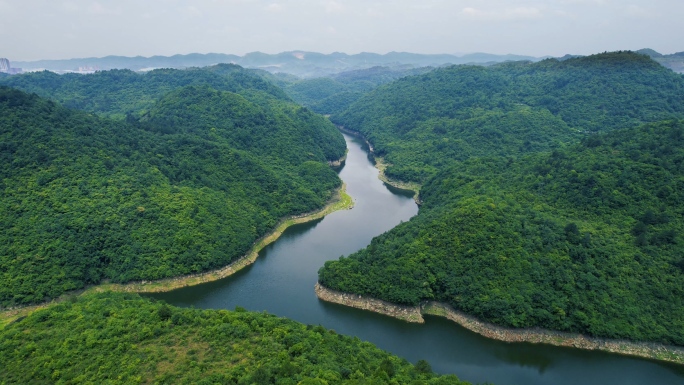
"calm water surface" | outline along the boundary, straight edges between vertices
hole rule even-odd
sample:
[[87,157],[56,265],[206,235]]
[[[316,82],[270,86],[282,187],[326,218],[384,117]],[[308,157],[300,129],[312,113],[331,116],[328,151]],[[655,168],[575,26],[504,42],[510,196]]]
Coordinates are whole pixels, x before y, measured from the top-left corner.
[[486,339],[442,318],[428,316],[424,325],[411,324],[373,313],[319,301],[314,292],[318,269],[328,260],[352,253],[368,245],[372,238],[411,218],[418,210],[410,195],[393,189],[377,179],[377,171],[368,159],[364,143],[358,139],[346,136],[349,152],[347,160],[339,175],[347,183],[347,191],[355,199],[355,207],[351,210],[336,212],[319,220],[289,228],[278,241],[265,248],[253,265],[226,279],[164,293],[149,295],[176,305],[216,309],[233,309],[237,306],[256,311],[264,311],[308,324],[319,324],[343,334],[353,335],[414,362],[420,359],[428,360],[436,372],[453,373],[463,379],[476,383],[491,382],[498,385],[529,384],[622,384],[684,384],[684,367],[605,353],[522,343],[507,343]]

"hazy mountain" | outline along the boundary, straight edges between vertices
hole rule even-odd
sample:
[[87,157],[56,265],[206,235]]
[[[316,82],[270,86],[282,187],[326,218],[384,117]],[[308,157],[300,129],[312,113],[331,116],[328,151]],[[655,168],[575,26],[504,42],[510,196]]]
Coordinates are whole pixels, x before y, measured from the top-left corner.
[[684,52],[679,52],[667,55],[664,55],[652,49],[646,48],[636,51],[636,52],[644,54],[649,56],[662,65],[676,72],[680,73],[684,73]]
[[119,69],[144,70],[150,68],[177,68],[206,66],[221,63],[232,63],[251,68],[259,68],[274,72],[284,72],[306,77],[312,77],[377,66],[397,66],[408,65],[413,67],[440,66],[451,64],[461,64],[474,63],[478,64],[525,60],[536,61],[543,59],[529,56],[476,53],[459,56],[447,54],[437,54],[433,55],[398,52],[383,54],[365,52],[353,55],[337,52],[328,54],[300,51],[291,51],[274,54],[268,54],[260,52],[254,52],[241,56],[213,53],[166,56],[138,57],[109,56],[100,58],[80,58],[61,60],[46,60],[27,62],[13,62],[13,66],[27,70],[38,69],[46,69],[56,71],[100,70]]

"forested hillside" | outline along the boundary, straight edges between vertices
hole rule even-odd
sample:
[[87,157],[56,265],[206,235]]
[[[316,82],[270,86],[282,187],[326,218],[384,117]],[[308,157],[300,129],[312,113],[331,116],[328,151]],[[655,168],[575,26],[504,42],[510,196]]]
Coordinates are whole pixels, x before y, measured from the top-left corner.
[[498,64],[490,67],[460,66],[438,69],[423,75],[403,78],[375,89],[353,104],[344,112],[330,117],[335,123],[360,132],[372,143],[376,153],[392,165],[386,171],[387,176],[398,180],[423,182],[454,160],[464,160],[474,156],[517,156],[524,153],[550,150],[580,137],[585,133],[630,127],[671,117],[684,117],[684,77],[661,66],[647,56],[628,52],[615,52],[559,61],[551,58],[537,63],[522,62]]
[[[439,300],[490,322],[513,327],[537,326],[604,337],[654,341],[684,345],[684,245],[680,237],[684,228],[684,123],[677,119],[637,125],[666,117],[681,117],[684,106],[684,79],[638,54],[613,53],[562,62],[546,61],[535,64],[509,64],[495,68],[456,67],[398,81],[375,91],[376,103],[369,97],[339,117],[341,123],[366,134],[377,151],[395,164],[391,176],[424,182],[420,195],[423,205],[418,216],[373,240],[370,246],[348,257],[326,263],[319,273],[319,280],[325,286],[342,291],[363,294],[398,303],[415,305],[424,300]],[[490,114],[524,116],[524,112],[547,120],[483,119]],[[457,140],[465,151],[454,151],[445,145]],[[462,82],[470,83],[471,92],[456,93]],[[519,141],[538,139],[533,148],[518,145]],[[479,125],[457,116],[472,112]],[[559,89],[550,86],[550,79],[567,81]],[[532,101],[548,97],[554,108]],[[441,98],[431,96],[434,87]],[[441,120],[453,125],[439,126]],[[442,82],[431,81],[445,75]]]
[[436,376],[426,361],[419,361],[415,366],[356,338],[343,336],[319,326],[308,326],[271,315],[243,311],[182,309],[143,299],[136,295],[110,293],[89,295],[39,311],[0,330],[0,360],[3,364],[0,373],[0,383],[28,384],[33,383],[105,383],[279,384],[284,385],[365,384],[468,385],[454,376]]
[[656,341],[684,345],[684,245],[681,236],[684,226],[684,122],[664,122],[592,137],[568,149],[524,157],[514,161],[504,159],[470,160],[443,171],[422,188],[421,197],[424,203],[418,216],[372,241],[369,247],[346,258],[326,263],[319,273],[320,283],[333,289],[368,295],[397,303],[415,305],[424,299],[441,301],[488,321],[514,327],[541,327],[615,338]]
[[299,103],[310,108],[317,113],[326,114],[334,114],[342,112],[368,92],[380,85],[391,82],[402,77],[426,73],[432,68],[428,67],[403,69],[404,68],[374,67],[366,69],[349,71],[325,77],[295,81],[284,85],[285,92],[292,98]]
[[267,158],[277,158],[284,159],[291,163],[300,163],[311,160],[337,160],[343,156],[346,145],[342,136],[327,119],[289,101],[284,101],[264,92],[254,90],[244,91],[240,94],[219,91],[207,87],[189,86],[172,91],[164,97],[142,116],[141,120],[150,124],[163,133],[170,133],[198,135],[206,139],[216,137],[226,141],[233,147],[248,151],[252,154]]
[[189,87],[173,92],[152,107],[144,120],[115,121],[64,108],[49,100],[0,86],[0,292],[0,307],[39,302],[105,279],[120,282],[177,276],[224,266],[246,253],[256,239],[267,233],[283,217],[321,208],[341,182],[326,163],[345,154],[344,140],[331,124],[290,102],[282,101],[259,90],[242,90],[260,103],[254,103],[237,94],[200,87]]
[[67,107],[93,112],[110,117],[122,119],[128,115],[139,116],[153,106],[156,101],[168,93],[181,87],[190,86],[208,86],[217,90],[238,93],[256,90],[262,91],[278,99],[289,99],[281,89],[259,76],[257,72],[229,64],[220,64],[215,66],[200,68],[191,68],[186,70],[160,69],[141,74],[128,70],[120,70],[100,71],[90,75],[72,74],[60,75],[47,71],[18,75],[0,79],[0,83],[51,99]]

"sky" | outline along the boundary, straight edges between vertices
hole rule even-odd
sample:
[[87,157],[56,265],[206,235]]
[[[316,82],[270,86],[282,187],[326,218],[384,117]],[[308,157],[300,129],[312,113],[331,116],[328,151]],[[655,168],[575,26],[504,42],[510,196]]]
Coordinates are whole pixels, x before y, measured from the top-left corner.
[[460,54],[478,52],[540,56],[556,56],[649,48],[665,54],[684,51],[684,0],[676,0],[346,0],[67,0],[0,0],[0,56],[17,61],[95,57],[111,55],[146,56],[212,52],[241,55],[256,51],[271,53],[300,50],[327,53],[391,52],[437,53]]

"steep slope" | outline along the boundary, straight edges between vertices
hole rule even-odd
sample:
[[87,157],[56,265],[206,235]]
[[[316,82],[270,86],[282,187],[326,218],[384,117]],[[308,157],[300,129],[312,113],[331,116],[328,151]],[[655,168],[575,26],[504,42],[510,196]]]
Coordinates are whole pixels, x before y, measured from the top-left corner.
[[532,155],[513,161],[504,159],[470,160],[438,173],[420,192],[424,203],[418,216],[372,241],[369,247],[346,258],[326,263],[319,273],[320,282],[327,287],[343,291],[364,294],[398,303],[415,305],[424,300],[438,300],[494,323],[517,327],[539,326],[559,330],[587,333],[596,336],[654,341],[684,345],[684,245],[681,238],[684,224],[684,122],[672,121],[591,137],[581,144],[547,154]]
[[[341,182],[326,161],[344,155],[344,140],[333,140],[334,128],[305,111],[274,112],[251,103],[235,94],[202,88],[183,89],[160,102],[159,111],[172,102],[185,106],[176,116],[198,109],[201,113],[187,115],[171,128],[152,118],[149,122],[131,123],[109,120],[59,106],[51,101],[0,86],[0,307],[37,302],[107,279],[118,282],[164,278],[198,272],[223,266],[245,254],[255,240],[267,233],[282,217],[307,212],[322,207]],[[273,133],[282,147],[270,153],[269,147],[253,154],[250,146],[237,146],[235,138],[253,131],[262,133],[257,145],[270,143],[269,133]],[[316,130],[328,133],[310,138],[309,133]],[[222,124],[208,129],[207,123],[221,120]],[[292,114],[289,124],[278,115]],[[290,133],[292,125],[302,127]]]
[[378,154],[393,164],[386,172],[390,177],[423,183],[419,196],[423,203],[418,216],[372,241],[369,247],[346,258],[327,263],[319,272],[319,281],[326,287],[406,304],[435,299],[491,322],[514,327],[540,327],[599,335],[684,345],[682,301],[684,282],[681,238],[684,168],[682,117],[684,113],[684,79],[642,55],[620,52],[567,60],[506,64],[490,68],[458,67],[437,70],[422,76],[402,79],[374,91],[335,119],[349,128],[365,133]]
[[387,175],[398,180],[423,182],[454,160],[463,160],[473,156],[512,156],[556,148],[562,143],[574,141],[584,133],[631,127],[647,122],[653,122],[673,116],[684,117],[684,77],[662,67],[647,56],[626,52],[616,52],[560,61],[550,59],[535,63],[522,62],[502,64],[490,67],[457,66],[436,70],[420,76],[406,77],[372,91],[355,103],[346,111],[331,118],[335,123],[360,132],[371,142],[376,153],[392,165],[386,171]]
[[344,156],[345,143],[343,137],[329,121],[292,102],[281,100],[259,90],[244,91],[240,94],[215,90],[207,87],[187,86],[176,90],[166,95],[142,117],[142,121],[150,123],[164,133],[183,133],[201,136],[206,139],[216,136],[228,142],[232,146],[263,157],[273,157],[287,160],[295,164],[310,160],[321,161],[336,160]]
[[37,312],[0,330],[0,360],[3,364],[0,379],[1,383],[157,383],[210,384],[219,383],[242,384],[322,385],[327,384],[415,384],[468,385],[452,375],[440,376],[433,374],[428,363],[420,361],[415,366],[366,342],[337,334],[320,326],[308,326],[266,314],[237,311],[183,309],[149,301],[134,295],[109,293],[76,298]]

